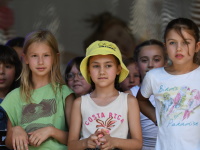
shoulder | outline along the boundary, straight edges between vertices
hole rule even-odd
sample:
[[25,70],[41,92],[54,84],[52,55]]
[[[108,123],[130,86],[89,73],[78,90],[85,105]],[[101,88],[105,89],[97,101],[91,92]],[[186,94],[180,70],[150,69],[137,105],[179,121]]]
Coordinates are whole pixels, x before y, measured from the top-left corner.
[[126,92],[121,92],[121,95],[127,96],[127,102],[128,104],[134,101],[137,101],[136,97],[131,94],[127,93],[128,92],[124,93]]
[[73,105],[77,105],[75,106],[80,105],[81,105],[81,101],[82,99],[83,98],[79,97],[75,99],[73,103]]
[[193,70],[199,72],[200,72],[200,66],[198,66],[197,69]]
[[155,68],[153,69],[146,73],[149,74],[162,73],[164,71],[164,67],[159,67],[161,68]]
[[136,97],[132,95],[128,94],[127,99],[127,103],[129,108],[135,108],[133,107],[138,106],[138,102]]
[[67,91],[65,90],[72,91],[67,85],[66,85],[61,85],[63,91],[64,90]]
[[6,97],[14,96],[18,96],[16,97],[20,96],[20,88],[17,88],[13,90],[8,93]]
[[132,94],[131,90],[128,90],[123,93],[128,93],[128,94],[132,95]]

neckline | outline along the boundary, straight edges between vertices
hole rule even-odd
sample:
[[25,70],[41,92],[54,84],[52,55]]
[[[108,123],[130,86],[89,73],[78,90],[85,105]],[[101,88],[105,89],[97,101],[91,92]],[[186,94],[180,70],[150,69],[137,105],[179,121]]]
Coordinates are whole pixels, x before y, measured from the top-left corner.
[[192,73],[194,71],[198,70],[200,67],[199,65],[197,68],[189,72],[183,74],[179,74],[177,75],[168,73],[165,69],[165,67],[162,67],[162,70],[167,74],[171,76],[182,76]]
[[114,103],[118,100],[121,94],[120,90],[118,93],[120,94],[112,101],[106,105],[98,105],[91,97],[89,92],[88,96],[90,101],[96,106],[100,107],[104,107],[104,108],[109,106]]

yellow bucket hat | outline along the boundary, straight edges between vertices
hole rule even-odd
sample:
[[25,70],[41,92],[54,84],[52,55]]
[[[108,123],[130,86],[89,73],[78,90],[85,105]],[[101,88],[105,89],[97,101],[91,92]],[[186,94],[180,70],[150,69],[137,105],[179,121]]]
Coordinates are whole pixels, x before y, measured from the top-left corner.
[[82,61],[80,65],[80,70],[83,76],[88,83],[91,83],[91,80],[89,75],[88,74],[87,66],[88,64],[88,59],[90,56],[101,55],[107,55],[111,54],[117,57],[119,61],[122,68],[121,72],[119,76],[119,83],[123,81],[128,75],[129,74],[129,70],[127,68],[124,64],[122,60],[122,58],[121,53],[119,49],[114,43],[106,41],[94,41],[86,50],[86,55],[84,59]]

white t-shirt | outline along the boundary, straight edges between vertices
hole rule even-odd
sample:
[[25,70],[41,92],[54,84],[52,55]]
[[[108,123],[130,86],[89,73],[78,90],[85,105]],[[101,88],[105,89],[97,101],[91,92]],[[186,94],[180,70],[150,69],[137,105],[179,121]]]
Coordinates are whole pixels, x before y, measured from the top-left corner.
[[[141,113],[140,114],[140,118],[142,130],[143,142],[143,146],[147,147],[151,147],[154,148],[156,144],[156,143],[158,128],[151,120]],[[139,88],[139,86],[135,86],[130,89],[133,95],[136,96],[138,92]],[[153,106],[155,107],[155,102],[154,97],[152,94],[149,99]]]
[[83,139],[87,138],[92,134],[94,134],[97,129],[99,129],[104,128],[109,130],[110,134],[112,137],[116,137],[126,139],[128,134],[128,114],[127,97],[128,93],[126,93],[120,92],[118,97],[112,102],[109,104],[105,106],[100,106],[98,105],[91,99],[90,94],[85,95],[81,97],[81,108],[82,120],[81,139]]
[[156,105],[156,115],[159,128],[158,132],[158,136],[156,146],[156,150],[200,150],[200,89],[200,67],[188,73],[180,75],[172,75],[166,72],[164,68],[161,68],[157,68],[149,71],[146,75],[143,81],[141,88],[141,93],[144,97],[148,98],[153,94],[155,99]]

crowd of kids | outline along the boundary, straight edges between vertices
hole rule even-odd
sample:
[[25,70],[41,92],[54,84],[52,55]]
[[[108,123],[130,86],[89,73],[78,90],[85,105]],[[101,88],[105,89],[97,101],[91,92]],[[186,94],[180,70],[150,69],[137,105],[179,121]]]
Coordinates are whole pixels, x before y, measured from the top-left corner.
[[[10,45],[0,45],[0,139],[0,149],[31,150],[80,150],[106,150],[113,149],[117,150],[121,149],[144,150],[200,150],[200,122],[198,118],[200,114],[200,86],[197,81],[200,80],[199,53],[200,47],[198,26],[192,20],[185,18],[177,18],[169,22],[166,27],[164,33],[164,43],[155,39],[146,40],[136,46],[131,56],[127,53],[116,43],[109,39],[112,30],[106,33],[107,29],[111,27],[117,32],[119,28],[117,24],[114,28],[111,24],[117,20],[113,19],[107,27],[98,26],[98,32],[101,31],[101,39],[97,39],[97,34],[92,35],[93,42],[87,39],[88,43],[85,56],[76,57],[70,60],[66,66],[64,77],[61,75],[60,66],[60,55],[57,42],[53,34],[47,30],[37,30],[28,34],[23,41],[23,53],[18,56],[17,51]],[[111,15],[106,13],[100,16],[103,22]]]

